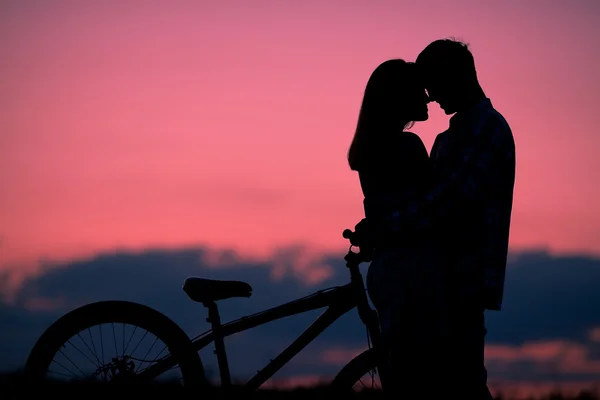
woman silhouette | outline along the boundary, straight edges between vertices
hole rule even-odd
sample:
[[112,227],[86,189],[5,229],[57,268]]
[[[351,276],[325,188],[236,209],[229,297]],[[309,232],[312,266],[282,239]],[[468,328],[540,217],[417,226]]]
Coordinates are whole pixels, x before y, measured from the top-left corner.
[[[372,226],[376,226],[398,208],[409,204],[424,195],[432,180],[432,168],[427,151],[421,139],[415,134],[407,131],[415,121],[427,121],[429,99],[419,79],[415,64],[399,59],[384,61],[375,69],[367,83],[354,136],[348,154],[348,161],[352,170],[357,171],[364,196],[365,220]],[[436,239],[432,232],[415,232],[403,232],[402,238],[378,238],[372,245],[372,259],[367,275],[367,291],[378,313],[384,342],[389,346],[390,353],[388,369],[393,392],[400,389],[403,395],[418,395],[431,380],[426,377],[431,374],[434,363],[431,358],[441,356],[439,349],[445,326],[443,279],[435,253]]]

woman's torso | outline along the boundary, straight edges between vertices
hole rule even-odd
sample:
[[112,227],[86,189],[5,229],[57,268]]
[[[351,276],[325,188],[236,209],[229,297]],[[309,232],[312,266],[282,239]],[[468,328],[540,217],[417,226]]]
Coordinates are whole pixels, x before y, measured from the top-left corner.
[[[388,215],[398,208],[409,207],[411,203],[420,201],[429,187],[432,177],[432,166],[426,148],[418,136],[410,132],[404,132],[389,137],[385,142],[380,144],[373,152],[365,168],[359,171],[359,177],[364,197],[365,216],[369,219],[376,221]],[[406,232],[406,236],[410,236],[410,232]]]
[[[426,232],[404,232],[403,237],[381,246],[376,250],[367,275],[367,290],[380,315],[382,327],[386,331],[395,331],[395,322],[402,321],[402,328],[405,332],[410,326],[421,335],[428,333],[442,334],[444,323],[444,275],[439,268],[438,255],[434,238]],[[432,183],[433,171],[427,150],[419,137],[412,133],[407,132],[393,137],[376,152],[368,167],[359,172],[360,181],[364,196],[365,214],[367,218],[378,219],[388,214],[398,207],[409,207],[412,203],[421,201]],[[427,315],[426,320],[419,320],[418,315]]]

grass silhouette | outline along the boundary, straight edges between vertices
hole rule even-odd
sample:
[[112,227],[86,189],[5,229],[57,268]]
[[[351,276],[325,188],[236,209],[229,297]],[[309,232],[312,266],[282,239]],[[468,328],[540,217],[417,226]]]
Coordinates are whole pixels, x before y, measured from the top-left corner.
[[[206,400],[230,397],[237,399],[277,400],[282,399],[306,399],[315,400],[322,399],[333,400],[326,384],[309,387],[302,387],[287,389],[261,389],[255,392],[247,393],[241,388],[232,388],[230,392],[224,393],[216,387],[199,393],[184,389],[177,382],[165,383],[153,383],[131,386],[90,382],[65,383],[56,381],[49,384],[43,388],[24,387],[22,373],[18,372],[0,374],[0,398],[8,400],[27,398],[32,398],[30,394],[36,394],[40,397],[47,398],[54,396],[62,400],[71,399],[93,399],[97,398],[112,399],[130,399],[134,396],[146,396],[171,400],[186,399],[199,399]],[[600,400],[600,396],[589,392],[583,391],[575,396],[569,396],[558,393],[552,393],[539,397],[530,397],[531,400]],[[384,399],[383,395],[380,391],[370,390],[364,390],[351,397],[359,400]],[[511,400],[511,398],[498,395],[495,400]]]

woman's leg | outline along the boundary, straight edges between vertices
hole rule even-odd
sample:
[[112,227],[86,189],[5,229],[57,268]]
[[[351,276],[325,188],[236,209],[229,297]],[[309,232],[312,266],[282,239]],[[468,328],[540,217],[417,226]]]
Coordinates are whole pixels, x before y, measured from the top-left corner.
[[388,355],[385,359],[385,368],[386,374],[385,387],[386,397],[393,398],[407,398],[407,393],[415,394],[413,373],[415,366],[414,336],[415,328],[412,322],[410,298],[411,284],[410,272],[413,261],[404,249],[392,249],[377,252],[374,256],[367,274],[367,288],[370,297],[378,313],[382,336],[382,344],[385,348]]
[[430,252],[413,249],[400,249],[383,252],[375,256],[367,274],[367,288],[379,315],[383,340],[390,350],[390,355],[387,366],[389,378],[385,381],[393,384],[386,384],[386,393],[392,398],[401,398],[419,397],[435,398],[442,394],[444,389],[442,363],[444,359],[444,336],[445,328],[443,304],[443,290]]

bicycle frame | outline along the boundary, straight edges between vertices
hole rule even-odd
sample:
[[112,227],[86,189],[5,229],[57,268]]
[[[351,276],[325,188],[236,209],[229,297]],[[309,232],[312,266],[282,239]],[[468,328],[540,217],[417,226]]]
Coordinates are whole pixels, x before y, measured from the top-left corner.
[[[377,314],[369,305],[362,276],[358,267],[361,261],[360,253],[348,252],[346,265],[350,271],[351,280],[348,284],[319,291],[307,296],[224,324],[220,324],[220,318],[216,302],[209,302],[203,303],[208,309],[209,315],[207,321],[211,323],[212,329],[204,334],[197,337],[192,341],[194,350],[199,351],[211,343],[215,342],[215,351],[219,368],[221,387],[231,387],[230,373],[224,343],[225,337],[286,317],[300,314],[317,309],[327,307],[325,311],[314,321],[285,349],[242,386],[248,389],[253,390],[257,389],[270,378],[336,320],[353,308],[357,308],[360,319],[367,327],[373,346],[377,346],[380,340],[380,333]],[[177,360],[170,355],[162,359],[156,364],[146,370],[143,375],[155,376],[171,368],[177,364]]]

